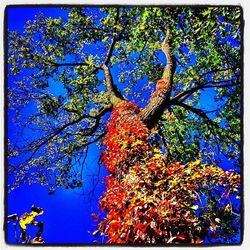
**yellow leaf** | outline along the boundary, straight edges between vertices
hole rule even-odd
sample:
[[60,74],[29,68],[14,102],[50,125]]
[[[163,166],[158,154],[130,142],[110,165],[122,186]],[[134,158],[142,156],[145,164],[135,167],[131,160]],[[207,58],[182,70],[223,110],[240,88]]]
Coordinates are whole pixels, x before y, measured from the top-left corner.
[[160,213],[163,217],[164,216],[168,214],[168,211],[160,211]]
[[178,178],[174,178],[174,179],[169,181],[169,185],[173,185],[173,186],[179,182],[179,179]]
[[193,205],[191,208],[195,210],[196,210],[200,207],[197,205]]
[[161,185],[163,181],[161,180],[159,181],[154,185],[157,187]]
[[190,167],[195,167],[199,165],[201,161],[199,159],[194,162],[190,163]]
[[131,147],[135,147],[135,146],[143,144],[142,143],[142,141],[138,140],[131,144]]
[[154,152],[157,153],[161,153],[161,150],[157,148],[154,148]]
[[156,154],[155,153],[154,158],[157,159],[161,158],[161,154]]

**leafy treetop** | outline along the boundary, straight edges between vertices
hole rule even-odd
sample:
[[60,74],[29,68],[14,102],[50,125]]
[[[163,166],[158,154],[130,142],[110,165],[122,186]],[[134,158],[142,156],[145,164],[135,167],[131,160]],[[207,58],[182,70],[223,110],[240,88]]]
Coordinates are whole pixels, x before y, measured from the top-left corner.
[[142,119],[148,128],[157,127],[161,139],[157,140],[161,149],[166,153],[170,162],[180,162],[181,164],[201,158],[204,163],[219,163],[224,157],[238,169],[240,165],[240,90],[241,75],[240,46],[241,32],[240,27],[241,9],[237,7],[145,7],[65,8],[61,10],[62,16],[57,18],[50,18],[41,13],[32,20],[27,22],[23,33],[8,31],[8,100],[10,121],[15,127],[15,132],[9,131],[9,143],[9,172],[14,178],[11,188],[15,188],[26,182],[32,183],[37,182],[50,187],[52,192],[57,186],[78,187],[82,185],[81,168],[85,160],[89,145],[100,141],[107,134],[108,113],[123,100],[133,101],[139,105]]

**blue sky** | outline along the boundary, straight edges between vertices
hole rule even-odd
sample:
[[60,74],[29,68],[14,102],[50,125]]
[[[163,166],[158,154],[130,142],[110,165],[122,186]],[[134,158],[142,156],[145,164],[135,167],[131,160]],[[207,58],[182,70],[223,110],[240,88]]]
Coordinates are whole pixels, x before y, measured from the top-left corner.
[[[93,185],[90,176],[94,174],[96,169],[92,167],[84,171],[83,184],[83,188],[71,190],[63,188],[59,188],[53,195],[48,195],[48,189],[39,185],[24,185],[16,189],[8,194],[8,214],[16,213],[20,216],[25,212],[29,212],[32,204],[44,208],[44,214],[38,217],[37,216],[37,221],[44,221],[44,231],[43,236],[47,244],[79,244],[92,243],[96,238],[92,237],[92,233],[96,228],[96,224],[90,214],[98,212],[98,198],[104,190],[104,185],[100,182],[95,192],[96,196],[87,195]],[[23,32],[26,21],[32,19],[41,12],[45,14],[46,17],[57,17],[60,15],[65,15],[67,11],[62,11],[58,9],[50,8],[8,8],[8,26],[9,30],[17,30]],[[88,158],[86,162],[92,166],[97,166],[97,161],[100,153],[98,148],[94,145],[89,148]],[[9,222],[8,227],[8,243],[14,243],[16,242],[13,225]],[[28,227],[28,232],[34,238],[37,229],[32,226]],[[10,124],[8,128],[10,136],[15,131],[15,127]],[[102,167],[101,176],[105,176],[106,172]],[[20,232],[19,227],[17,232],[19,238]]]

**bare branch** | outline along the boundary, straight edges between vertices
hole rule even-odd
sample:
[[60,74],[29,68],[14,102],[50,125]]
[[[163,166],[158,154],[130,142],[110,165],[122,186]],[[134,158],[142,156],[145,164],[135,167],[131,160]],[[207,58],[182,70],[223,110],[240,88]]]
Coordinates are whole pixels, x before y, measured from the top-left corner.
[[211,120],[206,114],[203,110],[196,108],[193,107],[181,102],[175,102],[175,104],[184,108],[187,110],[188,110],[196,114],[206,120],[209,124],[218,128],[220,128],[220,126],[216,123]]
[[51,66],[60,67],[73,66],[71,67],[80,66],[88,66],[89,64],[85,62],[81,63],[69,62],[65,62],[67,63],[51,63]]
[[49,136],[47,137],[46,135],[46,139],[41,142],[40,144],[36,145],[36,147],[29,158],[28,159],[27,161],[30,161],[40,148],[51,140],[56,136],[59,134],[65,129],[70,126],[79,122],[85,118],[87,117],[84,115],[75,120],[71,122],[66,124],[61,127],[56,131]]
[[88,153],[88,146],[85,147],[85,153],[84,151],[85,154],[82,162],[82,166],[80,171],[80,175],[83,179],[83,170],[86,160]]
[[101,117],[109,111],[111,110],[111,106],[109,105],[108,105],[104,107],[95,115],[88,115],[84,114],[82,115],[77,119],[64,125],[59,128],[54,132],[49,135],[45,136],[46,139],[41,142],[37,145],[34,146],[35,148],[31,155],[30,156],[26,161],[26,162],[30,161],[35,154],[36,154],[39,149],[50,141],[64,130],[69,127],[80,122],[81,121],[86,118],[91,118],[96,119],[96,123],[95,124],[89,131],[85,133],[85,136],[93,134],[95,132],[99,125],[99,121]]
[[110,99],[111,104],[114,105],[115,105],[121,102],[124,98],[118,90],[115,84],[114,84],[112,76],[110,70],[108,66],[104,64],[102,67],[103,71],[104,69],[106,83],[107,85],[107,89],[108,95]]
[[[108,66],[109,63],[116,43],[118,41],[121,39],[122,35],[125,30],[128,23],[127,21],[126,23],[122,30],[118,35],[117,38],[114,32],[112,36],[112,40],[105,59],[103,64],[101,67],[104,71],[105,75],[105,79],[107,84],[108,96],[109,94],[110,102],[114,105],[115,105],[125,99],[123,97],[121,94],[114,83],[110,70]],[[116,8],[117,11],[115,19],[115,25],[117,25],[119,18],[120,13],[119,8]]]
[[[193,94],[197,91],[200,90],[210,88],[222,88],[233,87],[238,85],[241,83],[237,83],[239,82],[232,84],[234,83],[226,84],[221,84],[219,83],[231,82],[231,80],[221,80],[223,81],[212,82],[214,81],[207,82],[207,83],[202,85],[200,84],[195,87],[192,88],[188,90],[186,90],[178,94],[171,99],[170,102],[173,103],[176,101],[180,102],[181,100],[182,102],[184,101]],[[215,84],[212,84],[213,83]]]

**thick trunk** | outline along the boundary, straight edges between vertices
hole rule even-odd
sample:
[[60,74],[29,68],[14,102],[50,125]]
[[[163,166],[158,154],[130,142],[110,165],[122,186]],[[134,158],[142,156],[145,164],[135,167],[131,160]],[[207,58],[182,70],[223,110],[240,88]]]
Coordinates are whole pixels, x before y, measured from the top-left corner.
[[[158,243],[162,244],[173,243],[190,243],[191,239],[189,235],[189,230],[188,226],[190,222],[183,216],[175,220],[171,216],[181,210],[180,214],[184,214],[181,204],[182,200],[175,206],[179,194],[179,190],[168,192],[166,189],[172,180],[173,173],[179,173],[180,164],[168,164],[162,155],[161,151],[153,141],[154,133],[151,132],[141,120],[139,116],[139,109],[135,104],[123,101],[112,109],[112,113],[108,127],[108,132],[104,143],[106,147],[102,155],[103,163],[111,174],[106,177],[106,191],[100,201],[100,205],[102,209],[107,211],[107,217],[99,222],[98,229],[94,234],[100,232],[107,235],[108,239],[107,243],[116,244],[135,244]],[[190,221],[196,214],[189,213]],[[174,205],[171,205],[170,199],[172,199]]]

